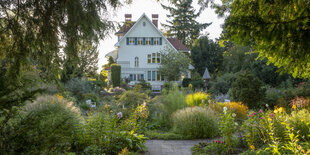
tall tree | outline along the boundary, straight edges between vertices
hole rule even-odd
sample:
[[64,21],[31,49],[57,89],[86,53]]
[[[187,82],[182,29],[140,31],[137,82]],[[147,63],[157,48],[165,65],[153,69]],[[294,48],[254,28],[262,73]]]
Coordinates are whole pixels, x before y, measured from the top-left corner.
[[208,36],[202,36],[194,42],[193,46],[191,48],[191,58],[195,68],[198,72],[202,76],[206,68],[206,66],[211,74],[219,70],[223,60],[223,55],[224,49],[218,44],[212,40],[209,39]]
[[[1,74],[6,77],[4,81],[0,81],[5,87],[0,90],[1,98],[0,97],[1,106],[7,103],[15,102],[9,97],[4,97],[9,95],[18,88],[26,87],[21,77],[23,71],[27,70],[33,66],[40,71],[41,78],[48,79],[58,80],[59,71],[61,68],[60,59],[61,51],[65,53],[66,64],[62,67],[66,70],[72,69],[71,73],[75,73],[79,63],[78,52],[79,54],[78,46],[81,41],[88,41],[97,44],[100,39],[104,38],[109,31],[113,26],[112,22],[107,21],[104,14],[109,6],[116,7],[120,4],[118,0],[109,0],[105,1],[97,0],[86,1],[82,0],[55,0],[51,1],[31,0],[12,0],[8,1],[0,1],[0,31],[1,47],[0,45],[1,67],[5,68]],[[19,102],[23,101],[23,97],[19,97]]]
[[183,53],[175,51],[169,48],[165,48],[167,49],[161,52],[161,64],[158,70],[161,74],[165,75],[168,79],[169,80],[177,80],[180,78],[181,74],[187,71],[190,63],[190,60],[188,56]]
[[[306,0],[279,0],[275,1],[263,0],[222,0],[223,5],[214,5],[217,9],[218,15],[225,15],[225,13],[229,13],[228,17],[225,21],[224,29],[227,33],[227,37],[231,38],[235,43],[249,44],[253,44],[254,49],[259,52],[259,57],[268,59],[268,63],[272,63],[276,66],[278,66],[280,70],[291,74],[295,77],[306,78],[310,78],[310,42],[309,38],[310,34],[310,1]],[[201,0],[201,2],[208,2],[211,0]]]
[[170,14],[166,16],[171,20],[167,20],[167,24],[161,24],[168,30],[167,35],[168,33],[170,36],[177,37],[180,41],[181,39],[182,43],[188,47],[190,47],[194,40],[198,38],[201,31],[211,24],[212,23],[204,23],[202,24],[196,21],[196,19],[200,14],[202,10],[197,11],[193,8],[192,4],[192,0],[173,0],[169,2],[173,5],[169,6],[166,6],[162,4],[162,7],[167,10],[168,10]]

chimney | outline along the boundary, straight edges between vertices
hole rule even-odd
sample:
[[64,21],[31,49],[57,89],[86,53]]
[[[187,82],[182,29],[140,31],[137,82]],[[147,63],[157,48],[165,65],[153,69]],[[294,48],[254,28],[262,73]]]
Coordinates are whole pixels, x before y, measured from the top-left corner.
[[158,27],[158,19],[159,15],[157,14],[152,14],[152,21],[155,26]]
[[132,17],[132,14],[125,14],[125,22],[130,22]]

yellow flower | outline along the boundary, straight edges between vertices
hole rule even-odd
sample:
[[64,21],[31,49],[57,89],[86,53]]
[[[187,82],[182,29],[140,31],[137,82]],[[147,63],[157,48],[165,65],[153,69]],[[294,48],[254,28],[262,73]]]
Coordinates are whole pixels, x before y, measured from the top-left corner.
[[295,104],[291,107],[294,109],[296,109],[297,108]]
[[275,108],[274,113],[281,113],[285,112],[285,108],[281,107],[280,107],[276,109]]
[[253,150],[255,150],[255,146],[253,145],[252,145],[249,147]]
[[54,95],[60,99],[63,99],[63,96],[59,94],[56,94]]
[[271,122],[273,120],[269,117],[268,116],[268,121]]

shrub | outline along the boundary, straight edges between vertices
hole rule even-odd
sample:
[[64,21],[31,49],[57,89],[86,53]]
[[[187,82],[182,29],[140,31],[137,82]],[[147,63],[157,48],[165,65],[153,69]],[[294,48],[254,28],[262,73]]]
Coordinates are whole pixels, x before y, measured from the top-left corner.
[[2,139],[0,143],[0,147],[5,147],[0,149],[1,150],[6,150],[5,152],[10,153],[8,152],[14,153],[18,152],[24,154],[46,154],[55,153],[55,154],[70,150],[71,144],[73,141],[73,137],[81,118],[78,109],[74,106],[72,102],[68,102],[55,96],[48,96],[44,95],[39,97],[32,103],[25,105],[20,111],[16,118],[11,120],[9,124],[6,127],[7,130],[4,139]]
[[171,127],[171,114],[174,112],[187,106],[185,98],[185,93],[178,88],[177,84],[174,84],[171,89],[167,94],[162,97],[162,102],[160,105],[159,118],[157,118],[157,120],[160,124],[160,126],[165,127]]
[[110,155],[118,154],[122,149],[126,148],[130,151],[135,151],[144,149],[144,144],[145,140],[144,136],[135,134],[134,132],[122,131],[117,122],[120,120],[114,116],[112,116],[102,113],[98,113],[98,114],[90,116],[87,120],[86,124],[81,126],[80,130],[76,133],[77,135],[77,139],[75,145],[78,150],[74,150],[78,152],[83,152],[87,154],[92,154],[90,153],[99,154],[112,154]]
[[212,110],[208,108],[198,107],[189,107],[178,111],[174,113],[172,117],[173,123],[173,128],[175,132],[191,138],[209,138],[217,136],[219,132],[218,127],[218,126],[215,114]]
[[116,64],[112,64],[111,67],[111,79],[113,87],[117,87],[120,86],[121,76],[121,66]]
[[127,91],[120,95],[118,102],[120,102],[122,106],[123,105],[125,106],[123,107],[130,108],[136,108],[140,103],[141,105],[144,101],[148,101],[148,99],[149,99],[147,95],[143,93],[141,93],[138,91],[132,90],[128,90],[130,91]]
[[[295,134],[300,136],[298,138],[304,141],[309,141],[310,139],[308,136],[310,132],[310,123],[309,125],[310,119],[310,112],[308,110],[304,109],[297,111],[293,111],[291,114],[288,118],[290,126],[294,128]],[[299,133],[296,133],[297,132]]]
[[240,102],[228,102],[224,103],[224,106],[228,108],[230,112],[231,111],[233,113],[235,113],[237,118],[240,119],[246,119],[248,110],[248,107]]
[[189,87],[187,86],[191,83],[191,79],[189,78],[184,78],[182,82],[182,86],[185,87]]
[[84,100],[83,99],[82,95],[84,94],[91,93],[93,92],[93,88],[90,81],[79,79],[77,78],[69,80],[65,85],[65,87],[69,92],[70,90],[70,94],[74,97],[80,101],[80,100]]
[[209,103],[210,97],[211,96],[203,92],[198,92],[193,94],[188,94],[186,97],[186,102],[188,105],[193,107],[194,106],[199,106],[208,105]]
[[240,101],[245,104],[250,108],[255,108],[259,107],[258,103],[263,99],[265,94],[265,90],[261,88],[262,86],[262,82],[257,78],[255,78],[253,74],[252,75],[249,71],[245,71],[237,74],[237,76],[235,82],[233,82],[231,90],[232,90],[232,95],[235,101]]

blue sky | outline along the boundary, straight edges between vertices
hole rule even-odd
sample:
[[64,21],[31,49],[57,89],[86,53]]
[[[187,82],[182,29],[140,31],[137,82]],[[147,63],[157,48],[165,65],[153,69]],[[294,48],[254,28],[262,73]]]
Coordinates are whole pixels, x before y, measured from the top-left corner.
[[[159,14],[159,23],[165,23],[167,18],[166,16],[169,12],[165,10],[161,7],[160,3],[155,0],[133,0],[132,4],[124,6],[115,10],[110,10],[108,15],[112,21],[119,22],[124,22],[124,14],[132,14],[132,20],[135,21],[144,13],[151,19],[151,14]],[[222,31],[221,25],[225,22],[223,18],[218,18],[213,9],[207,7],[201,14],[197,19],[198,22],[203,23],[207,23],[212,22],[212,24],[201,33],[204,34],[209,34],[210,39],[214,39],[219,37]],[[117,37],[113,34],[116,32],[111,32],[110,36],[101,41],[98,49],[99,51],[99,61],[98,63],[100,72],[102,65],[107,63],[107,59],[103,56],[109,52],[115,49],[114,45],[117,41]],[[193,5],[198,11],[199,7],[197,3],[197,0],[193,0]],[[170,4],[166,1],[161,0],[164,4],[168,5]],[[163,29],[161,25],[159,24],[159,29]]]

